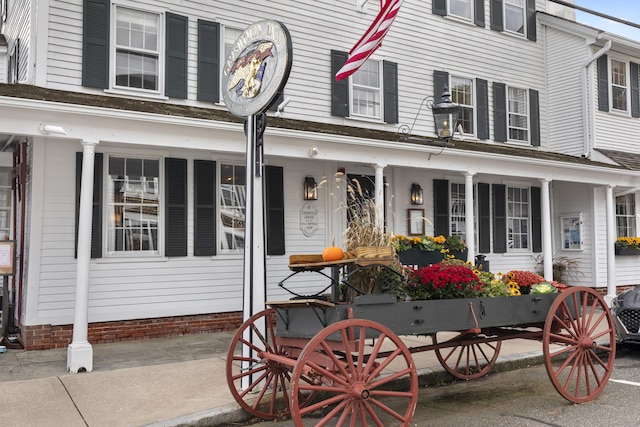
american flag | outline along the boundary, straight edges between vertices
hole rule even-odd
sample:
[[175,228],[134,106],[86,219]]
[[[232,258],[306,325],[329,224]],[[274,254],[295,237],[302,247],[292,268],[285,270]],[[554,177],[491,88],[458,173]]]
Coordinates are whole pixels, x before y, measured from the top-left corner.
[[356,44],[352,48],[349,52],[349,57],[345,64],[336,74],[336,80],[341,80],[356,72],[360,67],[380,46],[384,37],[388,31],[396,16],[404,0],[381,0],[381,6],[378,14],[369,28]]

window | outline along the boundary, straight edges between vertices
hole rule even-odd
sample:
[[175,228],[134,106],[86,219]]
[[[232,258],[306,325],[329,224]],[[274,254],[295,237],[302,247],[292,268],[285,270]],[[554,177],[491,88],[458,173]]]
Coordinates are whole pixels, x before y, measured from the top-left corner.
[[367,60],[351,78],[351,88],[352,98],[351,102],[352,110],[352,115],[377,119],[381,119],[381,80],[380,65],[379,61],[371,60]]
[[507,246],[509,250],[529,249],[529,243],[530,223],[529,219],[530,215],[529,188],[507,187]]
[[[220,62],[220,75],[222,75],[225,62],[229,57],[234,44],[243,31],[226,27],[224,29],[224,48],[222,60]],[[222,87],[221,86],[221,94],[227,89]],[[222,79],[220,79],[220,84],[222,84]]]
[[108,164],[107,197],[108,220],[106,245],[108,254],[134,254],[159,255],[159,214],[160,210],[159,185],[159,169],[160,161],[156,159],[146,159],[134,157],[126,157],[110,156]]
[[117,6],[116,10],[115,29],[115,86],[121,88],[130,88],[158,92],[161,86],[160,79],[160,18],[158,14],[131,9]]
[[528,107],[527,90],[513,87],[508,87],[508,140],[527,142],[529,138],[528,131]]
[[11,169],[3,168],[0,171],[0,240],[5,240],[10,239],[11,235],[10,234],[12,218],[11,217],[12,198],[11,179]]
[[525,35],[525,25],[526,21],[525,17],[526,9],[525,0],[504,0],[505,31],[508,31],[520,34]]
[[475,134],[474,119],[475,113],[474,102],[474,91],[473,80],[454,76],[451,76],[451,92],[452,102],[460,104],[459,122],[462,126],[464,134],[472,135]]
[[[467,241],[466,230],[466,207],[465,196],[466,184],[462,183],[452,183],[450,185],[450,222],[451,220],[450,231],[450,235],[459,235],[463,241]],[[476,243],[476,248],[478,248],[478,217],[477,212],[474,212],[474,230],[475,234],[474,238]],[[476,208],[475,186],[473,195],[474,203],[474,210]]]
[[244,235],[246,215],[246,167],[237,165],[222,164],[220,168],[220,212],[221,232],[219,236],[220,248],[224,251],[240,251],[244,249]]
[[636,237],[636,220],[635,197],[633,193],[616,197],[616,219],[617,237]]
[[612,109],[620,111],[628,111],[627,94],[627,63],[616,59],[611,59],[611,95]]
[[449,0],[449,14],[467,20],[471,20],[473,12],[472,11],[472,7],[471,0]]

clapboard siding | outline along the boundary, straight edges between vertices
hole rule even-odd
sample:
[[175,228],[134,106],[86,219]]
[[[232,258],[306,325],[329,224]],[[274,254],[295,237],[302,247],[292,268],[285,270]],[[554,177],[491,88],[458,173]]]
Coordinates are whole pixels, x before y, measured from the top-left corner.
[[33,1],[27,0],[16,0],[8,2],[8,13],[11,17],[4,25],[3,34],[7,41],[7,58],[15,52],[18,38],[19,40],[19,46],[18,81],[23,83],[28,80],[31,71],[29,69],[30,54],[31,50],[33,18],[31,14],[32,6]]

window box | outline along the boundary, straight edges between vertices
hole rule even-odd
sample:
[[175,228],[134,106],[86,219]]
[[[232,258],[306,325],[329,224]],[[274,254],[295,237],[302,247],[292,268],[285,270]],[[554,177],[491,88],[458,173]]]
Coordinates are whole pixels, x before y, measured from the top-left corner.
[[627,256],[640,255],[640,248],[634,248],[630,247],[624,248],[615,247],[615,255],[620,256]]

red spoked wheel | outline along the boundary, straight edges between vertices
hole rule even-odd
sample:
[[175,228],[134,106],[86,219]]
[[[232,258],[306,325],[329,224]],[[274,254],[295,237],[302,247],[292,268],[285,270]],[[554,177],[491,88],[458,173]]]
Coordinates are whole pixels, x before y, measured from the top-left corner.
[[575,403],[580,403],[592,400],[601,393],[611,375],[615,358],[616,347],[614,322],[609,309],[603,298],[590,288],[582,287],[574,287],[562,292],[553,303],[546,320],[543,333],[543,349],[547,372],[555,388],[565,399]]
[[[226,372],[227,382],[231,393],[240,406],[253,415],[260,418],[270,420],[280,417],[288,417],[290,413],[291,370],[295,363],[295,359],[289,359],[291,363],[283,363],[270,359],[268,355],[275,355],[289,358],[288,349],[277,343],[275,315],[275,309],[267,309],[256,314],[245,321],[237,331],[231,341],[226,360]],[[303,406],[312,396],[307,395],[299,397]],[[302,376],[302,381],[307,377]]]
[[[291,407],[293,420],[296,426],[303,426],[302,417],[307,415],[320,416],[317,426],[325,426],[329,422],[336,426],[408,426],[413,416],[417,402],[418,388],[418,379],[412,356],[404,343],[389,329],[375,322],[363,319],[348,319],[329,325],[312,338],[299,356],[293,371],[292,402]],[[318,392],[319,399],[304,407],[298,397],[309,392]],[[314,380],[315,384],[298,380],[304,376]]]
[[[435,352],[438,359],[443,368],[454,377],[458,379],[467,380],[479,378],[487,374],[495,364],[498,357],[501,346],[501,341],[488,341],[482,337],[460,334],[455,337],[442,342],[443,343],[451,343],[450,347],[436,348]],[[438,345],[437,334],[433,334],[432,337],[434,345]]]

